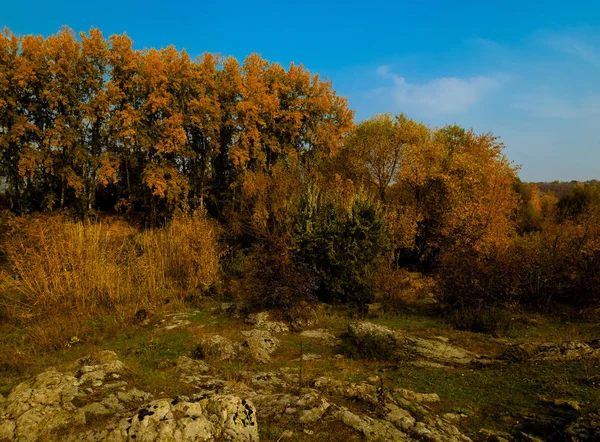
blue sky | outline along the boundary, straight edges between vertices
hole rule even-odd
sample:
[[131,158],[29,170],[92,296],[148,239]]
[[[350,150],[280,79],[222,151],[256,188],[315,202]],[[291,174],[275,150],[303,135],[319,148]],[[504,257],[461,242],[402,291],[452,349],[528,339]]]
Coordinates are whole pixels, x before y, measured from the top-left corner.
[[284,65],[294,62],[330,79],[339,94],[347,97],[359,121],[379,112],[404,112],[414,119],[436,126],[454,123],[473,128],[478,132],[493,132],[504,141],[508,158],[522,166],[520,174],[524,180],[535,181],[600,179],[600,1],[441,1],[427,0],[376,2],[275,1],[183,2],[106,0],[99,2],[29,0],[12,2],[2,7],[0,24],[19,34],[53,34],[64,24],[80,32],[96,26],[106,35],[127,32],[138,48],[174,45],[195,56],[207,51],[243,58],[253,52]]

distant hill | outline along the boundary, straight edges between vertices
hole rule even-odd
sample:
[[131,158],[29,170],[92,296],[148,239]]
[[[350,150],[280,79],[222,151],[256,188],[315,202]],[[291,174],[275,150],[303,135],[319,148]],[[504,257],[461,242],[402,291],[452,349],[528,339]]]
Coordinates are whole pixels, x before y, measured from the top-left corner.
[[552,193],[558,198],[570,190],[576,185],[580,183],[592,183],[600,186],[600,182],[596,180],[585,181],[583,182],[573,180],[568,182],[555,181],[551,182],[532,182],[529,184],[535,184],[539,189],[542,194]]

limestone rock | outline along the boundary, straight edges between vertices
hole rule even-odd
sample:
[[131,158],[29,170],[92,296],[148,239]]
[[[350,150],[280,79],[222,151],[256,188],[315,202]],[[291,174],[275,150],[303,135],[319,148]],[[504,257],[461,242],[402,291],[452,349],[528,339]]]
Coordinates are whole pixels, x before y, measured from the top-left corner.
[[116,393],[116,397],[117,397],[119,401],[126,403],[147,401],[151,399],[152,395],[149,393],[136,389],[138,388],[133,388],[127,391],[120,391]]
[[101,403],[99,402],[93,402],[89,404],[88,404],[81,408],[86,414],[87,415],[106,415],[111,413],[111,411]]
[[258,390],[267,392],[276,389],[283,389],[289,386],[288,383],[279,376],[274,373],[270,372],[260,372],[250,376],[250,382],[253,388]]
[[86,357],[78,360],[79,368],[77,375],[80,387],[101,387],[105,381],[119,379],[127,370],[124,364],[120,361],[115,352],[104,350],[95,355]]
[[334,383],[334,379],[328,376],[321,376],[317,378],[315,378],[312,382],[312,386],[317,389],[328,387]]
[[300,334],[303,338],[319,340],[324,344],[333,347],[340,344],[340,340],[334,336],[334,335],[327,331],[322,329],[318,329],[316,330],[303,330]]
[[346,425],[363,434],[367,440],[390,441],[409,441],[413,440],[407,434],[402,432],[389,422],[382,420],[376,419],[366,416],[360,416],[346,409],[342,409],[339,413],[339,419]]
[[322,356],[318,354],[312,353],[306,353],[302,354],[302,359],[303,361],[307,361],[318,360],[322,358]]
[[415,351],[417,357],[444,364],[453,365],[462,365],[472,363],[478,356],[464,349],[438,341],[405,335],[405,342],[408,343],[409,347]]
[[284,322],[272,321],[268,312],[261,312],[257,313],[252,313],[246,318],[245,322],[259,329],[268,331],[274,333],[288,332],[289,328]]
[[112,412],[117,412],[122,411],[124,410],[124,406],[120,403],[118,399],[114,394],[110,394],[101,401],[101,404],[105,407]]
[[117,427],[109,436],[114,440],[124,441],[129,440],[151,441],[158,440],[187,441],[212,441],[219,440],[242,441],[258,441],[258,428],[256,420],[256,410],[250,402],[231,395],[213,395],[213,396],[191,402],[184,401],[156,400],[139,409],[132,417],[122,419]]
[[210,372],[210,367],[203,361],[192,359],[186,356],[181,356],[177,361],[176,370],[181,380],[199,389],[215,391],[223,389],[226,384],[226,381],[219,379],[208,373]]
[[386,404],[387,412],[384,417],[385,420],[393,424],[398,428],[404,431],[408,430],[414,426],[416,421],[414,417],[407,410],[403,409],[394,404]]
[[181,375],[188,376],[193,376],[206,373],[211,369],[205,362],[193,359],[186,356],[182,356],[178,358],[176,368],[177,372]]
[[284,411],[288,414],[297,414],[297,420],[299,423],[306,424],[315,422],[321,420],[326,411],[328,410],[331,404],[324,398],[315,392],[311,392],[303,395],[290,402],[289,407]]
[[[373,419],[345,412],[345,423],[365,435],[366,439],[397,440],[425,440],[439,442],[454,442],[458,441],[469,442],[469,438],[463,434],[447,419],[443,419],[431,412],[431,410],[419,404],[416,400],[427,402],[439,401],[439,397],[435,394],[421,394],[406,390],[396,390],[400,395],[409,397],[413,400],[402,397],[396,399],[386,394],[384,410],[379,419]],[[360,382],[346,385],[335,389],[336,393],[350,399],[359,400],[368,404],[372,407],[380,406],[376,386],[365,382]],[[392,427],[400,431],[403,435],[388,430]]]
[[271,360],[270,355],[278,348],[280,341],[271,335],[270,331],[253,329],[249,331],[243,331],[242,333],[246,338],[243,346],[248,352],[251,357],[261,363],[266,363]]
[[394,389],[394,392],[399,394],[407,400],[421,403],[424,402],[440,402],[440,397],[435,393],[417,393],[413,391],[406,389],[398,388],[400,389]]
[[335,389],[336,393],[346,398],[355,400],[359,400],[368,404],[376,406],[378,404],[377,393],[377,386],[364,382],[360,382],[358,383],[351,383],[347,385],[339,387]]
[[16,424],[14,420],[7,419],[0,421],[0,441],[8,440],[12,440],[14,437],[16,428]]
[[573,341],[569,341],[558,344],[542,344],[537,350],[536,360],[545,361],[568,361],[577,360],[585,358],[600,358],[600,348],[595,347],[593,340],[589,343]]
[[190,316],[191,316],[199,312],[195,311],[190,313],[184,312],[174,313],[166,315],[164,317],[159,323],[157,328],[155,332],[162,333],[177,329],[185,328],[191,325]]
[[79,384],[74,376],[50,370],[16,386],[0,406],[0,416],[5,416],[0,425],[0,439],[7,440],[15,439],[25,441],[34,441],[47,439],[48,435],[57,430],[75,425],[85,424],[85,412],[77,409],[71,402],[79,393]]
[[260,421],[267,421],[272,422],[276,420],[285,413],[286,409],[290,408],[294,408],[293,404],[300,398],[297,396],[285,393],[267,394],[257,393],[251,397],[252,402],[255,404],[258,415]]
[[428,415],[423,418],[421,422],[417,422],[409,431],[410,435],[419,440],[427,440],[439,442],[471,442],[471,439],[460,432],[456,426],[452,425],[449,421],[445,420],[438,416],[432,415]]
[[348,325],[348,336],[352,344],[361,351],[369,351],[369,356],[387,360],[404,360],[423,359],[449,365],[462,365],[471,363],[478,356],[470,352],[435,339],[426,339],[414,336],[380,325],[367,322],[358,322]]
[[528,360],[562,362],[577,360],[587,358],[600,358],[600,348],[597,348],[595,341],[584,342],[570,341],[559,343],[547,343],[537,344],[533,343],[517,344],[508,347],[499,357],[500,360],[504,360],[510,362],[524,362]]
[[197,347],[196,352],[204,358],[216,361],[226,361],[235,358],[236,354],[232,341],[220,335],[212,335],[214,336],[207,337],[201,340]]

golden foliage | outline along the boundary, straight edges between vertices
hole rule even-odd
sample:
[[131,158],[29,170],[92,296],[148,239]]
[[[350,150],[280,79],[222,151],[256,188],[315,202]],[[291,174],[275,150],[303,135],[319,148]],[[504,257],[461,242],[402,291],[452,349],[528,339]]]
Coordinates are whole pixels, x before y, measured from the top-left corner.
[[140,232],[125,224],[91,224],[77,223],[54,217],[39,217],[9,221],[9,232],[1,247],[7,259],[6,269],[0,275],[0,282],[4,287],[0,299],[1,308],[15,319],[24,320],[59,311],[64,312],[75,311],[82,317],[95,316],[108,309],[118,312],[125,317],[130,316],[138,309],[160,306],[164,296],[172,296],[171,290],[176,289],[176,296],[183,290],[197,290],[217,281],[220,255],[218,242],[219,230],[200,212],[189,217],[178,218],[164,228]]
[[[196,61],[172,46],[161,49],[136,50],[128,35],[115,35],[105,38],[97,28],[78,35],[66,27],[48,38],[29,36],[18,37],[5,30],[0,37],[0,174],[7,177],[9,202],[14,211],[41,209],[40,204],[28,196],[36,193],[53,194],[56,198],[45,198],[47,204],[75,208],[87,214],[96,204],[96,191],[111,184],[117,200],[127,200],[135,207],[146,206],[153,222],[172,216],[174,212],[202,206],[206,197],[226,211],[233,188],[238,187],[237,178],[254,173],[269,173],[280,160],[290,165],[309,155],[313,158],[325,157],[337,151],[353,124],[346,100],[337,96],[330,85],[300,66],[290,65],[288,70],[253,53],[241,64],[234,59],[205,54]],[[10,171],[17,165],[18,173]]]
[[478,135],[471,131],[465,131],[457,127],[449,127],[433,132],[424,144],[409,144],[405,147],[403,161],[397,179],[397,184],[401,189],[401,203],[415,208],[417,222],[428,231],[419,233],[428,235],[428,247],[436,249],[442,247],[496,248],[506,246],[514,228],[512,217],[518,201],[512,187],[515,177],[515,170],[502,153],[503,145],[491,134]]

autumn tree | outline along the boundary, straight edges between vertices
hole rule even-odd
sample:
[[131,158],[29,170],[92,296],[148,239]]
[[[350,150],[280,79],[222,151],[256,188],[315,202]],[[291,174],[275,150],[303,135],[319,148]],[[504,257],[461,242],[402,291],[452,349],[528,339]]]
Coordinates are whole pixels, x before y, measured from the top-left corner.
[[561,221],[562,220],[573,219],[585,214],[591,207],[600,205],[600,186],[593,183],[577,183],[574,187],[560,197],[557,202],[557,213]]
[[74,198],[79,199],[85,190],[83,173],[86,166],[86,154],[81,125],[84,121],[82,109],[84,99],[82,84],[84,80],[80,70],[84,63],[81,56],[81,47],[75,36],[71,30],[64,28],[58,33],[46,39],[50,79],[44,92],[52,118],[52,125],[44,130],[45,135],[42,150],[45,166],[50,172],[52,187],[56,191],[58,207],[64,207],[68,197],[67,192],[72,192]]
[[6,183],[9,202],[12,209],[17,212],[39,209],[34,200],[40,200],[38,193],[40,177],[39,172],[43,170],[43,159],[42,152],[45,130],[50,128],[53,120],[46,98],[46,89],[49,79],[46,43],[42,37],[28,36],[19,38],[6,29],[0,36],[0,171]]
[[355,175],[376,188],[382,202],[386,202],[386,196],[388,188],[395,180],[401,166],[404,147],[409,144],[419,144],[427,138],[428,130],[425,126],[409,119],[403,114],[394,117],[390,114],[380,114],[358,124],[353,132],[352,136],[348,138],[344,154],[352,164]]
[[111,108],[111,104],[106,89],[106,79],[108,72],[108,44],[99,29],[92,29],[87,36],[84,32],[80,34],[81,46],[81,71],[82,80],[81,85],[82,91],[80,137],[84,159],[82,174],[84,185],[84,192],[81,201],[81,210],[86,213],[90,212],[94,207],[97,189],[116,183],[119,159],[114,153],[109,151],[110,135],[108,122]]
[[219,151],[219,140],[221,124],[221,108],[219,95],[220,91],[218,82],[219,68],[221,64],[221,58],[208,53],[200,57],[196,63],[189,63],[188,84],[179,90],[178,99],[184,119],[183,124],[187,139],[188,153],[183,163],[184,174],[189,177],[190,185],[190,206],[194,208],[204,205],[208,198],[208,203],[215,203],[210,200],[213,195],[213,186],[216,180],[215,160]]
[[476,248],[501,247],[513,230],[512,217],[517,200],[512,188],[515,171],[502,152],[503,146],[496,137],[490,134],[479,135],[456,126],[450,126],[432,132],[424,143],[407,145],[404,150],[404,157],[397,179],[397,185],[404,205],[414,208],[417,225],[414,248],[404,251],[404,256],[415,262],[435,264],[441,251],[459,247]]
[[239,197],[239,207],[234,211],[248,216],[252,225],[261,229],[275,228],[281,222],[284,213],[290,206],[292,197],[298,190],[298,177],[302,170],[306,171],[324,158],[328,158],[339,150],[352,125],[353,112],[348,109],[346,100],[338,97],[332,89],[330,83],[321,81],[318,76],[312,76],[305,68],[292,65],[287,72],[279,64],[269,64],[255,54],[247,58],[242,68],[241,94],[237,106],[236,122],[240,122],[239,141],[230,148],[230,158],[237,181],[233,187]]
[[[26,88],[26,83],[15,78],[18,74],[18,58],[20,46],[18,38],[6,28],[0,35],[0,172],[5,181],[6,191],[11,208],[17,212],[21,210],[20,203],[20,198],[22,191],[22,178],[16,166],[19,162],[23,145],[25,141],[24,136],[27,118],[20,105],[22,91]],[[18,87],[19,83],[23,86]]]
[[0,38],[0,168],[11,207],[16,211],[68,207],[77,209],[84,216],[96,207],[100,190],[103,207],[114,205],[120,209],[142,213],[152,222],[205,205],[212,214],[228,220],[232,214],[250,211],[250,218],[259,219],[267,200],[258,194],[251,184],[273,179],[272,170],[280,177],[283,169],[294,176],[301,168],[336,153],[352,125],[352,114],[345,99],[338,97],[329,83],[292,64],[287,70],[254,54],[243,62],[206,54],[193,62],[184,51],[173,48],[138,50],[127,35],[114,35],[107,39],[96,29],[77,35],[70,29],[64,28],[50,37],[16,36],[6,30]]

